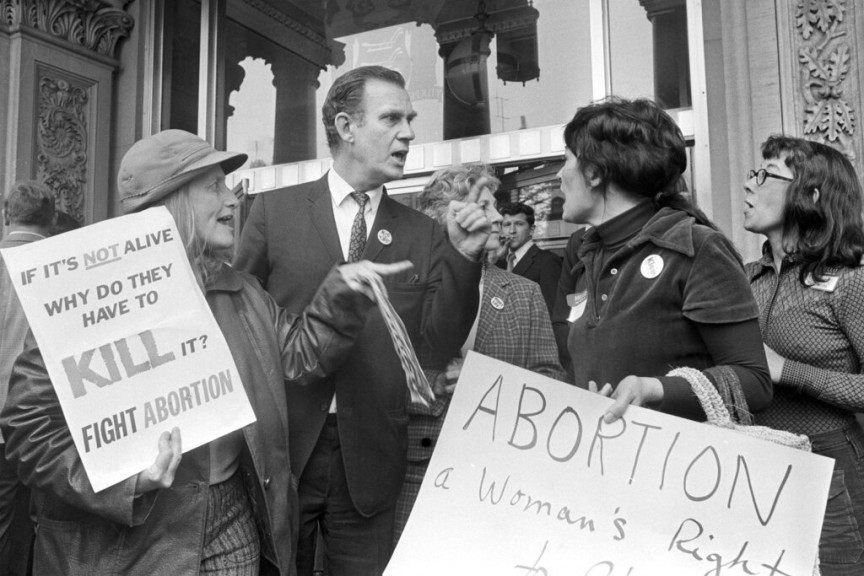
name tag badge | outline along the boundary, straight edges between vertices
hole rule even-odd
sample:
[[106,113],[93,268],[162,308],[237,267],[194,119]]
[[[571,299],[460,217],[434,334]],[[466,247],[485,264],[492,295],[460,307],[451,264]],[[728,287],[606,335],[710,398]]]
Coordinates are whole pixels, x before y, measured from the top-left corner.
[[580,318],[584,312],[587,300],[587,291],[571,294],[566,297],[568,306],[570,306],[570,312],[568,316],[568,322],[574,322]]
[[825,276],[825,280],[821,282],[815,282],[811,274],[809,274],[804,281],[806,285],[813,289],[831,293],[835,290],[839,277],[837,276]]

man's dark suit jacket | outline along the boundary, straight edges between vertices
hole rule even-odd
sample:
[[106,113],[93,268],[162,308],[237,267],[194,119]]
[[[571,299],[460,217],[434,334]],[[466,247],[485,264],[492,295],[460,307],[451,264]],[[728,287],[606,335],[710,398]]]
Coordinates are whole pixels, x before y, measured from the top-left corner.
[[[289,442],[293,467],[299,478],[315,446],[324,423],[335,390],[337,398],[337,420],[345,471],[352,500],[359,513],[369,517],[391,507],[398,497],[406,466],[407,437],[406,378],[381,315],[373,312],[344,364],[328,377],[307,387],[288,385]],[[389,197],[384,191],[362,258],[378,262],[413,261],[413,269],[385,279],[389,298],[404,323],[416,349],[424,343],[446,355],[454,356],[465,340],[476,315],[481,264],[469,262],[452,247],[437,222]],[[258,277],[281,306],[298,315],[311,300],[330,268],[344,261],[333,212],[326,175],[317,181],[260,194],[255,200],[242,234],[235,266]],[[389,231],[390,244],[379,241],[379,231]]]
[[[513,273],[534,281],[540,285],[541,291],[550,316],[552,315],[557,292],[558,283],[561,275],[562,259],[552,252],[541,249],[535,244],[530,247],[526,253],[519,261],[513,269]],[[500,268],[506,269],[506,259],[497,263]]]

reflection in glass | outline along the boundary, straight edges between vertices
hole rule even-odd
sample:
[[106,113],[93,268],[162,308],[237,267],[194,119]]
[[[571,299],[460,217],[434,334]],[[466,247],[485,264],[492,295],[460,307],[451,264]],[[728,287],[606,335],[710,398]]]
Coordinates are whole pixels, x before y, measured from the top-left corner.
[[609,2],[609,11],[611,78],[612,94],[629,98],[645,97],[655,100],[665,109],[685,108],[691,105],[686,6],[685,0],[628,0]]
[[249,158],[244,167],[251,168],[273,165],[276,90],[273,84],[274,77],[271,68],[263,59],[247,57],[239,63],[245,73],[240,88],[232,92],[229,97],[229,116],[227,120],[227,136],[226,149],[247,153]]
[[188,22],[199,22],[201,18],[201,3],[194,0],[178,0],[169,4],[169,9],[165,21],[165,61],[170,64],[164,67],[163,88],[162,129],[181,129],[193,133],[198,133],[198,102],[199,80],[200,26],[186,26]]
[[[488,53],[479,85],[485,83],[483,111],[488,113],[489,122],[484,132],[495,133],[567,123],[578,107],[589,103],[592,97],[589,16],[589,3],[570,0],[535,0],[532,7],[540,13],[535,24],[495,34],[487,48],[483,44],[476,50]],[[319,75],[320,86],[317,91],[315,109],[319,110],[334,79],[348,70],[364,65],[378,64],[398,70],[405,76],[410,97],[418,116],[414,123],[417,144],[443,141],[460,118],[445,117],[444,90],[447,64],[440,54],[463,63],[449,69],[450,80],[462,100],[481,105],[473,91],[475,73],[458,75],[480,62],[470,63],[472,38],[457,46],[468,53],[457,52],[455,46],[442,46],[433,27],[428,24],[418,25],[406,16],[406,23],[339,37],[338,41],[345,44],[345,60],[342,65],[328,68]],[[324,134],[317,134],[317,157],[329,156]],[[501,8],[499,3],[486,2],[492,22]],[[423,6],[409,8],[418,21],[422,21]],[[437,23],[439,34],[448,22]],[[467,18],[473,23],[474,6]],[[518,2],[508,4],[510,11]],[[348,29],[343,21],[340,30]],[[631,0],[638,9],[638,0]],[[527,2],[521,8],[531,8]]]
[[308,160],[316,157],[315,140],[320,113],[313,109],[318,67],[277,43],[278,39],[267,38],[228,17],[225,29],[225,71],[224,90],[225,100],[226,146],[231,149],[245,152],[250,156],[248,167]]

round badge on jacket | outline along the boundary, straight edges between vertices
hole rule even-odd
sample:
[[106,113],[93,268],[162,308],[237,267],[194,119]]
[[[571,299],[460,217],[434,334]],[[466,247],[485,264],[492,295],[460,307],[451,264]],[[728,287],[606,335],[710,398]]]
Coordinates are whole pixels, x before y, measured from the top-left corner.
[[387,230],[382,229],[378,231],[377,236],[378,241],[382,244],[386,246],[392,244],[392,237],[391,233]]
[[664,266],[664,262],[661,256],[653,254],[646,257],[641,264],[640,271],[643,276],[648,279],[653,279],[660,275]]
[[494,309],[499,310],[503,309],[504,305],[504,303],[502,299],[498,297],[493,297],[491,300],[491,304]]

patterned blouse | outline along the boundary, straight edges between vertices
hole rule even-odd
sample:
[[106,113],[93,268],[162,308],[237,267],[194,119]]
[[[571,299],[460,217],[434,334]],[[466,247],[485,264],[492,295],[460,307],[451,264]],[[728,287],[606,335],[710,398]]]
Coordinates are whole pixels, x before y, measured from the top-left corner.
[[746,271],[760,311],[759,322],[764,342],[786,360],[778,386],[774,386],[774,399],[770,407],[756,417],[758,424],[810,435],[842,428],[855,418],[854,412],[864,411],[864,290],[864,267],[833,269],[823,282],[805,286],[799,281],[800,265],[788,258],[783,261],[779,275],[775,271],[770,249],[766,243],[762,259],[746,264]]

